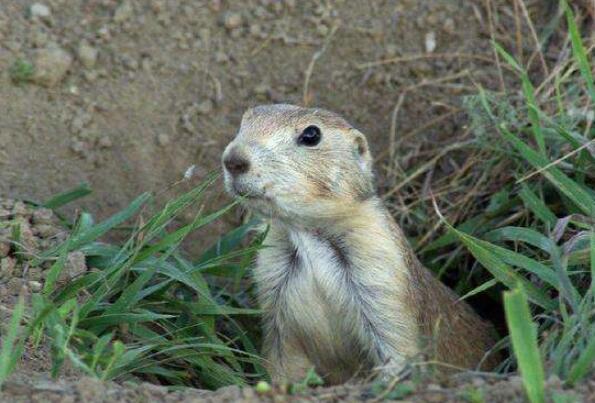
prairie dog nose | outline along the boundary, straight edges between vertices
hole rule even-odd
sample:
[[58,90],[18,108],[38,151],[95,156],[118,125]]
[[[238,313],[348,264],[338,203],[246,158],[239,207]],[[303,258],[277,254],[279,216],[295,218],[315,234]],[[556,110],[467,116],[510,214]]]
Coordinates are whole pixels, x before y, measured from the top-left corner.
[[230,174],[234,175],[239,175],[248,172],[250,166],[250,162],[246,156],[237,149],[237,147],[233,147],[228,151],[224,157],[223,162],[224,167]]

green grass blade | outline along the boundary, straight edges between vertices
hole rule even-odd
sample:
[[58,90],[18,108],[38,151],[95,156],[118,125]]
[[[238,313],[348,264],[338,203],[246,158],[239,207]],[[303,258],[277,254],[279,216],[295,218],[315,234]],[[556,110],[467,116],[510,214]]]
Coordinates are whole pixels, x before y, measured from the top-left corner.
[[540,220],[551,228],[555,228],[554,227],[557,221],[557,218],[553,212],[549,208],[531,189],[531,188],[522,182],[521,187],[519,194],[526,208],[530,210]]
[[144,204],[149,201],[152,197],[149,193],[144,193],[131,202],[127,208],[119,212],[102,222],[86,230],[81,231],[81,233],[72,240],[71,248],[76,249],[83,245],[96,240],[110,230],[126,221],[135,215]]
[[524,242],[530,245],[538,248],[550,255],[554,254],[556,251],[556,245],[553,241],[542,234],[530,228],[507,226],[509,227],[504,227],[493,230],[484,235],[484,239],[491,241],[503,241]]
[[68,253],[70,245],[70,237],[63,245],[63,247],[59,254],[58,259],[53,263],[48,272],[46,276],[46,280],[43,289],[43,293],[47,295],[48,294],[54,292],[54,286],[67,261]]
[[459,239],[483,267],[487,269],[497,280],[509,288],[515,288],[520,282],[527,291],[532,302],[547,309],[555,309],[558,304],[552,300],[542,291],[514,271],[511,267],[504,263],[500,257],[492,251],[494,245],[478,239],[457,230],[449,224],[445,222],[449,229],[454,232]]
[[583,350],[580,356],[577,361],[573,365],[569,374],[567,380],[570,385],[574,385],[575,384],[589,374],[593,369],[593,365],[595,362],[595,338],[591,338],[588,343],[587,347]]
[[587,88],[593,103],[595,103],[595,87],[590,65],[587,56],[586,51],[583,45],[578,28],[574,20],[574,16],[566,0],[562,0],[562,4],[566,15],[573,50],[573,54],[578,63],[580,71],[587,85]]
[[2,346],[0,353],[0,388],[13,371],[17,362],[20,358],[20,353],[23,349],[16,345],[19,344],[18,339],[20,324],[24,314],[24,296],[22,293],[18,298],[17,304],[14,306],[11,319],[6,332],[1,338]]
[[490,288],[498,284],[498,280],[494,278],[487,281],[475,288],[465,294],[458,299],[461,300],[461,301],[485,291]]
[[504,125],[500,125],[500,130],[504,136],[523,157],[527,162],[537,169],[542,169],[541,174],[545,177],[576,205],[575,206],[581,210],[589,216],[595,213],[595,199],[591,194],[563,173],[557,167],[553,166],[546,167],[551,163],[545,158],[537,153],[509,131]]
[[528,75],[524,68],[518,64],[515,59],[498,44],[494,42],[494,45],[498,53],[503,56],[506,61],[520,73],[523,92],[528,106],[528,114],[532,130],[541,155],[545,157],[546,153],[545,139],[542,131],[540,119],[539,120],[540,113],[538,105],[534,95],[535,90],[533,85],[530,80]]
[[592,297],[595,303],[595,228],[592,228],[590,232],[590,258],[591,280],[591,291]]
[[43,203],[42,202],[42,206],[51,209],[56,209],[92,193],[92,190],[87,183],[83,183],[73,189],[67,191],[56,195],[52,197]]
[[544,373],[542,361],[538,348],[537,331],[537,326],[533,323],[529,308],[527,297],[521,287],[514,290],[510,291],[504,293],[504,306],[506,315],[506,319],[509,330],[512,343],[512,347],[519,366],[527,396],[532,403],[541,403],[545,402],[544,382]]
[[129,324],[143,322],[153,322],[162,319],[174,318],[173,315],[158,314],[150,311],[146,311],[138,313],[131,312],[106,315],[102,315],[86,318],[80,321],[80,326],[84,328],[89,328],[103,326],[114,326],[126,323]]
[[499,246],[491,244],[489,247],[492,253],[499,257],[504,262],[509,265],[519,267],[524,269],[531,273],[535,274],[539,279],[555,288],[559,288],[559,280],[554,271],[549,267],[539,262],[524,255]]
[[258,224],[258,220],[253,219],[249,222],[239,227],[234,229],[218,239],[216,243],[205,252],[201,256],[195,264],[199,264],[210,260],[217,257],[225,255],[239,246],[241,242],[252,229]]

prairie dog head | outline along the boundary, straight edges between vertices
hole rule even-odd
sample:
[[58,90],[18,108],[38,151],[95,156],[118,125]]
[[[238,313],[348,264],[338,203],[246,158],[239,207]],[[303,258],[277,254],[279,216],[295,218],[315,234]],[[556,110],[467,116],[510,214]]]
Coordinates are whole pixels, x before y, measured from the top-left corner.
[[341,117],[331,112],[320,109],[312,109],[283,104],[257,106],[245,112],[237,137],[226,147],[222,158],[226,189],[233,197],[241,197],[247,206],[267,216],[295,222],[336,217],[348,213],[351,207],[373,196],[375,191],[373,183],[372,160],[365,137]]

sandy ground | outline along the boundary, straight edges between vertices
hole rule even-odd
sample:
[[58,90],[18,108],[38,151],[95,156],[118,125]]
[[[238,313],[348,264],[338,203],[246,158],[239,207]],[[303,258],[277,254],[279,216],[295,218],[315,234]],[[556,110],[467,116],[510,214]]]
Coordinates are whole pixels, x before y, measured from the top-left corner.
[[[456,138],[461,132],[460,108],[462,95],[475,92],[474,82],[490,87],[498,86],[488,38],[487,9],[468,1],[266,1],[192,1],[155,0],[143,2],[104,0],[46,0],[31,9],[32,1],[4,0],[0,8],[0,196],[40,200],[86,181],[95,193],[70,209],[81,206],[102,218],[122,208],[142,191],[159,191],[181,178],[187,167],[196,164],[195,184],[210,170],[218,169],[221,150],[234,137],[244,109],[257,104],[277,102],[317,105],[341,113],[368,135],[374,152],[386,162],[386,153],[379,153],[398,141],[397,156],[437,138]],[[508,1],[492,1],[506,28],[513,11]],[[225,200],[218,186],[213,192],[213,204],[220,205]],[[400,97],[402,101],[391,132],[392,116]],[[225,224],[220,223],[213,233],[220,233]],[[534,7],[540,15],[548,7]],[[385,177],[379,164],[381,187]]]
[[[476,83],[495,90],[501,84],[489,42],[490,36],[507,44],[515,20],[511,1],[471,2],[462,0],[336,1],[255,0],[243,1],[186,1],[46,0],[41,2],[4,0],[0,4],[0,197],[40,200],[87,181],[95,193],[65,210],[69,214],[82,207],[101,219],[121,209],[142,191],[159,191],[180,179],[189,166],[196,165],[196,175],[184,187],[198,183],[208,172],[219,167],[220,152],[236,132],[243,110],[256,104],[283,102],[320,106],[339,112],[369,136],[377,161],[380,191],[391,185],[385,168],[389,155],[398,158],[428,146],[437,139],[458,139],[465,130],[465,120],[460,112],[464,95],[476,93]],[[292,401],[373,399],[369,384],[317,390],[295,397],[277,389],[273,395],[259,395],[251,389],[227,388],[214,392],[199,391],[171,392],[155,384],[121,385],[82,378],[73,371],[58,380],[47,379],[47,359],[42,350],[27,350],[21,367],[0,395],[1,401],[193,401],[207,399],[214,401]],[[475,378],[454,386],[424,385],[411,401],[473,401],[471,391],[479,389],[493,401],[523,401],[519,378],[496,382]],[[1,241],[7,235],[0,232],[0,300],[3,320],[23,285],[35,293],[43,283],[45,268],[19,267]],[[50,213],[34,213],[14,201],[1,199],[0,220],[15,219],[15,210],[24,209],[19,215],[31,246],[40,251],[64,239],[64,232]],[[537,22],[547,21],[553,1],[530,2],[530,12]],[[233,214],[213,227],[213,238],[239,221]],[[72,256],[68,276],[87,270],[79,256]],[[595,400],[593,380],[577,390],[586,401]],[[209,202],[218,207],[226,201],[220,186],[213,189]],[[208,237],[194,240],[191,251],[213,241]],[[490,17],[499,21],[495,31],[490,29]],[[551,391],[561,389],[559,383],[551,379]],[[530,54],[530,35],[523,36]],[[406,157],[398,162],[407,168]]]

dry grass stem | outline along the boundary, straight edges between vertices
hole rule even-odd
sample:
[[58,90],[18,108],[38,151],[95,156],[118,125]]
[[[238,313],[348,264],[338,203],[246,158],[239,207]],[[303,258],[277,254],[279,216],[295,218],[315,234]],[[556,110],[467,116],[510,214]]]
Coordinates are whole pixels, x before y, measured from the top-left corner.
[[326,51],[332,39],[339,27],[339,25],[334,25],[326,38],[322,48],[315,52],[312,57],[308,66],[305,73],[305,79],[303,89],[303,106],[309,106],[310,102],[309,85],[310,81],[313,71],[315,65],[317,61]]

